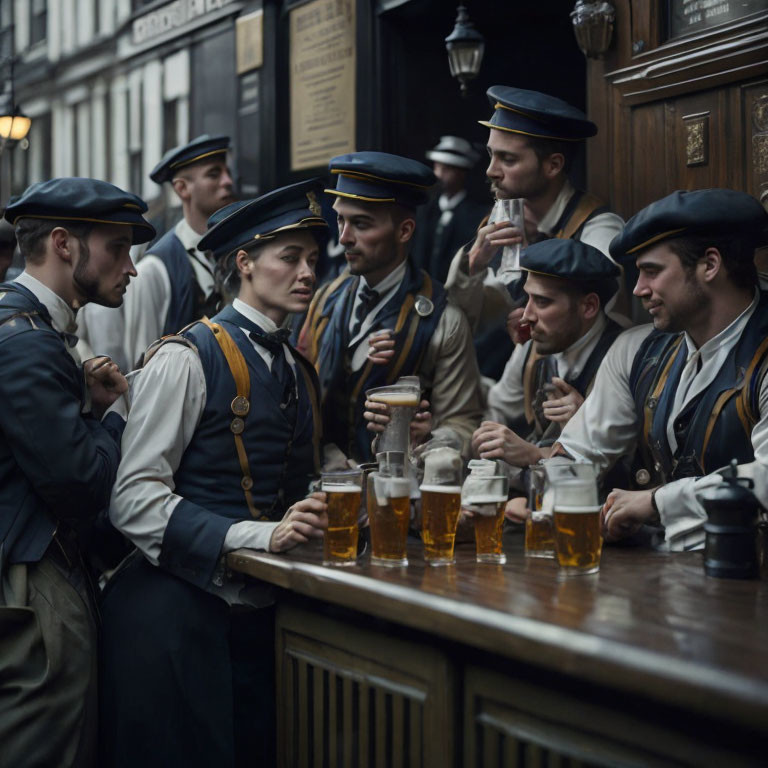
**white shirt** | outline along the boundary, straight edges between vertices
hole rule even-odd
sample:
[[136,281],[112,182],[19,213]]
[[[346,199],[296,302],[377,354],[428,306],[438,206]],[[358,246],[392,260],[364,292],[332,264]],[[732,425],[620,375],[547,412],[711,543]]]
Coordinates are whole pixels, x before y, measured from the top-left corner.
[[[468,274],[467,248],[458,250],[450,266],[446,284],[451,300],[464,310],[475,334],[494,328],[505,321],[507,315],[512,308],[512,300],[505,284],[490,267],[472,275]],[[594,246],[610,259],[609,246],[612,239],[623,230],[624,221],[614,212],[604,212],[589,219],[582,228],[579,241]],[[548,236],[556,235],[555,227],[575,191],[570,182],[566,181],[553,205],[539,223],[537,229]],[[623,278],[619,277],[619,291],[606,305],[605,310],[609,316],[624,327],[630,324],[628,318],[611,311],[623,289]]]
[[[114,525],[132,541],[151,563],[158,565],[164,533],[172,513],[181,498],[174,490],[174,476],[199,423],[206,403],[206,387],[204,371],[198,354],[188,347],[173,343],[161,347],[146,367],[128,375],[132,404],[122,439],[122,459],[113,491],[109,514]],[[222,554],[244,547],[267,551],[272,534],[278,523],[247,520],[233,523],[225,537]],[[278,329],[272,320],[236,298],[232,307],[268,332]],[[225,585],[210,590],[230,602],[237,602],[239,586]],[[273,354],[251,340],[254,347],[271,370]],[[284,344],[287,360],[295,368],[294,359]],[[258,424],[251,424],[249,428],[258,429]]]
[[[151,250],[136,264],[137,276],[130,281],[121,307],[113,309],[91,305],[81,311],[78,318],[79,335],[98,354],[108,354],[124,370],[131,370],[151,343],[162,336],[171,302],[171,282],[166,267],[160,259],[152,254]],[[215,263],[208,254],[198,250],[197,246],[202,236],[194,231],[183,217],[173,229],[187,253],[198,284],[208,298],[215,287],[214,274]]]
[[[75,335],[77,331],[77,325],[74,311],[66,301],[40,281],[24,270],[14,281],[26,288],[45,306],[50,315],[54,329],[60,333]],[[81,364],[81,359],[75,347],[71,347],[67,344],[67,352],[72,356],[76,363]]]
[[[629,386],[629,379],[634,359],[643,341],[653,329],[650,324],[628,330],[621,334],[608,352],[597,374],[592,392],[564,428],[559,441],[571,456],[592,461],[604,472],[620,457],[632,454],[638,441],[638,429],[634,401]],[[677,551],[703,547],[706,513],[696,498],[696,491],[715,480],[711,475],[700,478],[685,478],[668,483],[657,491],[655,497],[662,523],[666,530],[665,549]],[[667,434],[672,451],[677,447],[672,429],[673,422],[687,403],[713,381],[729,352],[735,345],[757,305],[757,297],[748,308],[726,328],[697,350],[687,334],[684,339],[688,349],[688,360],[675,399],[674,405],[667,424]],[[752,431],[751,439],[756,461],[768,469],[768,377],[763,380],[759,397],[760,419]],[[702,361],[701,370],[696,371],[699,355]]]
[[463,189],[451,197],[445,194],[441,194],[438,199],[438,204],[441,214],[438,225],[444,227],[448,225],[452,219],[454,210],[467,196],[467,191]]
[[367,343],[360,343],[363,339],[367,339],[368,333],[376,318],[396,292],[405,276],[407,265],[405,261],[390,273],[375,286],[369,286],[364,276],[360,278],[353,304],[348,328],[350,336],[356,323],[355,313],[362,300],[363,287],[367,287],[378,292],[379,298],[376,304],[370,309],[365,317],[357,334],[350,338],[348,346],[351,351],[354,347],[351,364],[353,372],[359,370],[365,364],[369,350]]
[[[516,345],[499,381],[492,386],[488,394],[488,401],[485,419],[504,425],[508,425],[524,416],[525,410],[524,385],[523,378],[525,363],[532,341]],[[564,351],[552,355],[556,365],[557,376],[574,378],[578,377],[598,342],[607,323],[604,313],[600,312],[592,327],[582,336]]]

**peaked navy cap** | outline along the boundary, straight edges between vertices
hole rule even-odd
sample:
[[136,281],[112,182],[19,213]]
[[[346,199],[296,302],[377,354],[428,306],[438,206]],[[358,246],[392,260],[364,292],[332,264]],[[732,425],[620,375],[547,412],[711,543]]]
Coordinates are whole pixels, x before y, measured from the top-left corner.
[[589,284],[598,294],[603,306],[618,289],[617,279],[621,274],[621,268],[608,257],[595,247],[577,240],[553,238],[528,246],[520,256],[520,267],[530,273],[559,278],[574,283]]
[[622,232],[613,239],[610,245],[611,255],[618,260],[633,258],[646,248],[669,239],[690,236],[714,236],[732,235],[757,247],[768,242],[768,214],[754,197],[746,193],[734,190],[714,188],[690,191],[677,191],[649,205],[630,218]]
[[142,216],[147,210],[147,205],[142,199],[107,182],[90,178],[64,177],[36,183],[27,188],[22,195],[12,198],[4,213],[5,219],[15,226],[20,219],[26,218],[67,221],[86,224],[127,225],[132,226],[132,240],[134,244],[148,242],[155,237],[155,228]]
[[593,122],[589,121],[584,113],[561,99],[535,91],[497,85],[488,89],[487,96],[495,110],[489,121],[478,121],[483,125],[490,128],[534,137],[570,141],[580,141],[596,135],[597,127]]
[[411,207],[415,207],[427,201],[430,189],[437,183],[437,178],[427,166],[420,162],[408,158],[381,152],[365,151],[333,157],[328,166],[332,174],[337,176],[336,188],[324,190],[329,194],[368,202],[383,202],[396,203]]
[[306,229],[323,238],[327,235],[328,225],[321,213],[319,198],[323,185],[321,179],[312,179],[277,189],[256,199],[237,202],[224,207],[213,214],[208,221],[208,230],[198,244],[199,250],[210,250],[218,258],[263,240],[268,240],[283,231]]
[[213,158],[218,155],[226,154],[230,145],[230,136],[220,135],[211,136],[206,133],[195,138],[187,144],[170,149],[166,153],[149,175],[152,180],[159,184],[173,179],[178,169],[209,157]]

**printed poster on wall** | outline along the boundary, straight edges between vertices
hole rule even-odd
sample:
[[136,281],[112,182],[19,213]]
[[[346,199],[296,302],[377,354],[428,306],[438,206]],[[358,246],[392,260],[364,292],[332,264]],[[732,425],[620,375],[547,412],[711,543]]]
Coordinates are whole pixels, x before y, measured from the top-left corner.
[[325,166],[332,156],[355,151],[355,0],[315,0],[290,12],[290,19],[291,167],[294,171]]

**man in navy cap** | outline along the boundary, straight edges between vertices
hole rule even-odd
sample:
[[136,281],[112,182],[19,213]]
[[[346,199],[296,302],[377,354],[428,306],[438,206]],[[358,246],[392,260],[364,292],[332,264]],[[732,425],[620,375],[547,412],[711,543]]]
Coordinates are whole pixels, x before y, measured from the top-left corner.
[[304,313],[311,300],[319,251],[328,234],[317,200],[323,186],[313,180],[279,189],[258,199],[232,204],[215,214],[200,246],[214,253],[228,288],[238,297],[219,314],[157,344],[131,383],[132,405],[123,436],[123,456],[110,507],[110,520],[137,546],[137,555],[109,581],[104,600],[104,766],[152,766],[275,765],[275,743],[272,593],[226,576],[222,555],[243,546],[277,553],[321,534],[326,524],[324,494],[308,496],[310,481],[319,469],[318,392],[314,368],[287,344],[288,330],[280,329],[289,313]]
[[474,237],[479,224],[486,212],[484,206],[471,199],[466,188],[467,173],[478,164],[479,154],[466,139],[453,136],[442,136],[438,144],[426,154],[439,181],[439,196],[433,198],[420,210],[415,233],[412,254],[415,265],[424,269],[435,279],[444,283],[447,276],[450,263],[457,250]]
[[[477,232],[476,237],[455,255],[446,283],[451,297],[465,310],[475,332],[501,326],[508,314],[524,300],[520,270],[513,270],[503,276],[506,284],[496,275],[500,262],[502,248],[553,238],[570,238],[592,245],[608,257],[610,241],[622,230],[623,220],[593,195],[574,188],[567,177],[576,154],[586,140],[597,133],[597,127],[580,111],[560,99],[538,92],[503,86],[492,86],[487,93],[495,111],[489,121],[479,121],[490,129],[487,147],[490,159],[486,174],[491,183],[491,191],[496,199],[523,198],[525,211],[525,232],[502,220],[484,224]],[[622,302],[621,311],[628,312],[628,302]],[[520,309],[514,317],[519,321]]]
[[150,174],[151,179],[161,185],[168,182],[181,202],[183,216],[179,222],[150,247],[137,266],[137,278],[132,284],[120,313],[88,309],[78,320],[80,335],[93,349],[109,351],[129,369],[133,368],[149,344],[160,336],[174,333],[202,316],[215,314],[221,298],[215,290],[213,272],[215,263],[198,246],[210,216],[233,201],[233,183],[227,161],[230,140],[228,136],[201,135],[185,145],[169,150]]
[[617,265],[592,246],[573,240],[552,239],[531,246],[521,255],[520,265],[526,274],[524,288],[528,299],[521,321],[530,326],[531,340],[516,346],[500,380],[489,392],[487,418],[473,435],[473,453],[484,459],[500,458],[513,466],[524,468],[547,457],[562,428],[578,409],[591,386],[602,359],[621,331],[621,327],[605,315],[604,307],[617,290],[620,271]]
[[[431,401],[436,435],[450,436],[467,448],[470,436],[482,413],[479,399],[478,372],[468,324],[462,312],[448,302],[442,285],[414,266],[407,256],[415,228],[416,210],[436,181],[434,174],[421,163],[398,156],[376,152],[361,152],[335,157],[330,164],[331,173],[337,177],[337,186],[325,191],[336,197],[333,207],[336,212],[341,243],[345,248],[349,270],[320,290],[311,305],[299,344],[316,366],[322,387],[324,440],[355,461],[371,460],[371,441],[363,416],[366,389],[392,382],[403,375],[418,375]],[[377,360],[369,359],[369,339],[382,330],[388,337],[377,342]]]
[[768,383],[764,374],[767,366],[768,298],[759,289],[753,251],[765,240],[768,215],[752,196],[731,190],[713,189],[674,193],[638,212],[611,245],[611,254],[618,260],[634,259],[640,274],[635,290],[654,322],[623,333],[607,354],[590,395],[564,429],[556,452],[593,461],[603,470],[638,450],[640,466],[633,477],[639,490],[613,490],[604,504],[604,532],[609,541],[633,535],[644,525],[657,525],[664,531],[664,547],[678,551],[702,546],[705,512],[696,498],[696,490],[720,478],[712,473],[736,459],[740,465],[758,461],[764,474],[768,460]]
[[3,650],[0,656],[0,762],[7,765],[95,765],[96,727],[96,627],[91,585],[82,562],[86,545],[94,534],[98,513],[107,508],[119,461],[119,434],[100,423],[101,414],[128,388],[116,365],[104,358],[79,364],[74,349],[75,311],[90,301],[109,307],[118,307],[134,270],[129,251],[132,245],[150,240],[156,233],[142,215],[148,208],[142,200],[105,182],[81,178],[61,178],[33,185],[9,204],[4,216],[14,227],[26,268],[14,282],[0,284],[0,522],[0,620]]

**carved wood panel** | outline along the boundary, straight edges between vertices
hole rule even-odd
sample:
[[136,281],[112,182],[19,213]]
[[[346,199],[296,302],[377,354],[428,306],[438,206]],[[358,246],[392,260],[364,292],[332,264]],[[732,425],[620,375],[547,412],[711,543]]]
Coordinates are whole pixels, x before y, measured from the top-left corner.
[[453,675],[443,654],[426,647],[352,627],[317,614],[290,607],[282,607],[277,618],[278,741],[281,764],[287,768],[377,768],[387,766],[415,768],[446,768],[454,763],[454,727],[446,727],[454,716]]

